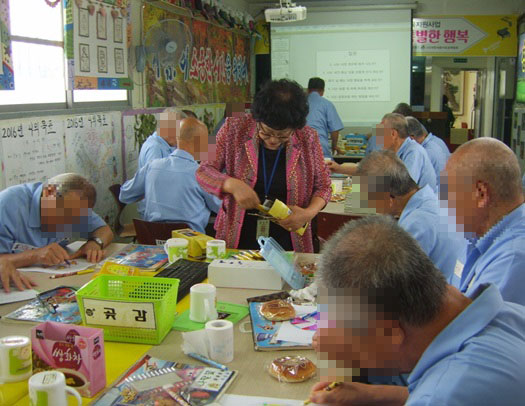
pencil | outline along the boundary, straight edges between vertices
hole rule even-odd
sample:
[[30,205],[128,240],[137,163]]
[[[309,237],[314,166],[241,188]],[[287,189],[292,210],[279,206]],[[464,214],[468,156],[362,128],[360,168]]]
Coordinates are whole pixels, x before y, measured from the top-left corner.
[[84,270],[76,271],[58,274],[54,274],[49,277],[50,279],[54,279],[71,276],[87,274],[95,271],[92,269],[86,269]]
[[[324,391],[330,391],[336,387],[342,384],[342,382],[333,382],[329,384],[329,385],[324,388]],[[309,399],[308,399],[303,402],[303,405],[307,405],[312,403],[313,402]]]

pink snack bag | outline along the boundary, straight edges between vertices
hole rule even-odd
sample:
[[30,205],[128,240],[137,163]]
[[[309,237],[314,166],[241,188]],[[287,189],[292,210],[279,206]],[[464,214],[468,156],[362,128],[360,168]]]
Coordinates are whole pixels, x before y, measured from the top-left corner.
[[91,328],[54,322],[44,322],[32,328],[31,334],[32,348],[33,374],[47,370],[57,370],[63,372],[66,378],[66,384],[73,387],[84,397],[93,397],[106,386],[106,378],[103,330],[98,328]]

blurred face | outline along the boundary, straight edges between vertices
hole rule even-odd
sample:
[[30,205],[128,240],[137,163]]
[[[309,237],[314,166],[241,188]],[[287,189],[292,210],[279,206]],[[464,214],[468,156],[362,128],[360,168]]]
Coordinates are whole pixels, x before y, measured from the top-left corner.
[[320,288],[320,317],[317,340],[318,357],[322,370],[320,375],[332,377],[347,377],[352,374],[351,370],[357,368],[374,370],[377,375],[390,376],[399,372],[400,364],[400,347],[403,341],[404,335],[397,321],[390,320],[380,313],[376,313],[370,306],[362,304],[362,297],[341,295],[341,292],[334,293],[333,290],[342,291],[344,289],[332,289]]
[[384,185],[385,179],[378,179],[374,176],[354,176],[352,180],[352,207],[367,208],[375,209],[375,212],[381,214],[392,214],[392,205],[393,201],[389,192],[384,192],[385,188]]
[[276,150],[287,143],[292,135],[294,131],[294,129],[275,130],[261,122],[257,122],[257,130],[258,136],[261,140],[267,149]]
[[376,134],[377,144],[382,146],[383,150],[384,149],[394,150],[394,139],[393,135],[395,130],[389,125],[388,121],[383,120],[380,124],[376,125]]
[[478,227],[482,222],[486,216],[488,199],[486,185],[479,181],[476,181],[472,176],[465,174],[469,171],[462,170],[458,171],[456,167],[456,162],[458,162],[458,156],[449,159],[440,177],[440,196],[441,204],[448,209],[448,215],[454,218],[456,222],[458,231],[466,233],[477,233]]
[[66,231],[72,228],[67,226],[82,223],[87,224],[87,220],[89,213],[89,203],[87,199],[83,198],[80,192],[71,191],[63,197],[56,193],[56,188],[52,184],[43,189],[43,194],[41,200],[41,227],[43,231],[54,232]]
[[216,158],[216,136],[208,136],[207,130],[200,136],[194,138],[194,155],[196,160],[207,161],[214,161]]
[[161,113],[159,119],[159,134],[170,146],[175,147],[177,146],[177,134],[180,130],[181,119],[177,117],[177,113],[173,112],[168,113]]

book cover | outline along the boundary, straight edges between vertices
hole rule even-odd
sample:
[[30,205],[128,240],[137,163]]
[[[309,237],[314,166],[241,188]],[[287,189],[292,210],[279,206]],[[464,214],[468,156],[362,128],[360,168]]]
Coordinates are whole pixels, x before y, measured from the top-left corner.
[[36,322],[40,322],[51,321],[70,324],[81,324],[81,318],[78,304],[76,298],[76,291],[71,287],[61,286],[54,289],[41,293],[38,298],[33,300],[20,308],[4,316],[5,319],[17,321]]
[[120,380],[93,403],[94,406],[141,405],[153,405],[174,406],[178,405],[189,406],[205,406],[216,402],[236,376],[236,371],[229,370],[225,371],[215,368],[191,365],[170,361],[162,360],[146,355],[133,366]]
[[142,245],[134,245],[134,247],[122,257],[117,259],[117,263],[134,267],[155,270],[159,268],[167,262],[168,258],[162,246]]

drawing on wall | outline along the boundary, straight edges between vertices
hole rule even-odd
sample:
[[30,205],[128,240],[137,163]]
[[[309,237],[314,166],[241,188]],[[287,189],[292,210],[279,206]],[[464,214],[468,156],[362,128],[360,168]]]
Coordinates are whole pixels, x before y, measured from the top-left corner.
[[107,22],[106,15],[98,11],[97,16],[97,38],[100,39],[107,39]]
[[87,44],[81,44],[83,43],[79,44],[80,66],[80,71],[83,72],[89,72],[90,70],[90,64],[89,45]]
[[79,36],[85,37],[89,37],[89,12],[87,8],[79,8]]
[[117,213],[117,208],[112,196],[107,189],[113,184],[122,182],[121,175],[122,162],[120,113],[99,113],[90,115],[76,116],[67,119],[65,132],[66,164],[66,171],[81,173],[94,184],[97,192],[97,199],[94,211],[112,225]]
[[114,51],[114,57],[115,61],[114,62],[115,68],[115,72],[119,74],[125,73],[124,72],[124,50],[120,48],[115,48]]
[[98,73],[107,73],[108,69],[107,58],[107,47],[103,46],[98,46],[97,49],[98,69]]
[[114,38],[114,42],[119,43],[123,43],[123,19],[119,17],[117,17],[113,19],[114,31],[113,30]]
[[463,105],[464,83],[464,71],[458,70],[443,70],[443,94],[448,97],[449,104],[456,116],[463,114]]

